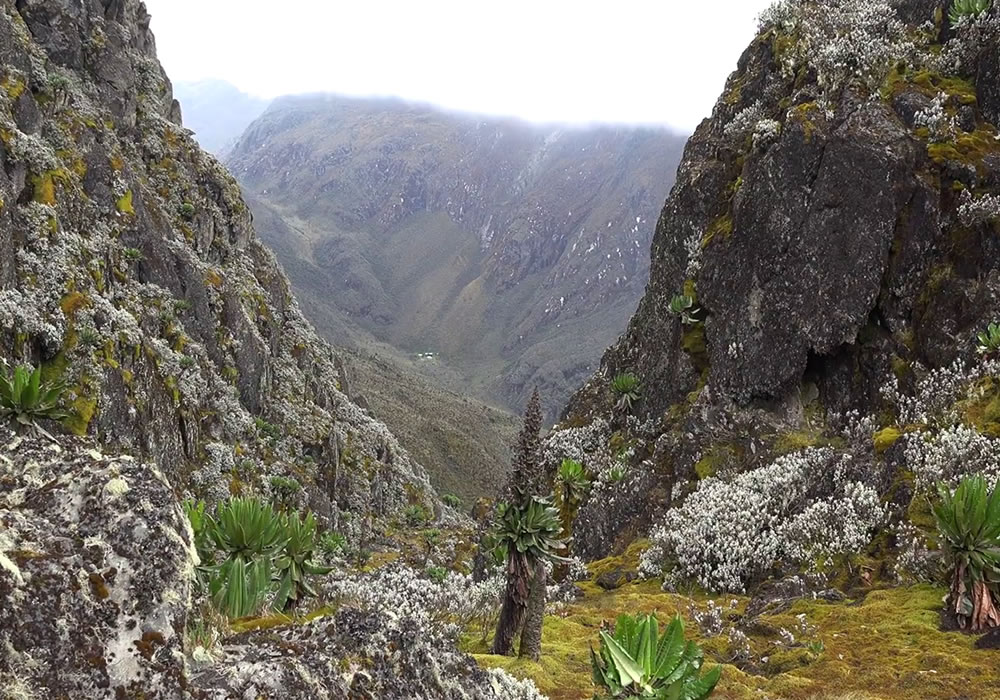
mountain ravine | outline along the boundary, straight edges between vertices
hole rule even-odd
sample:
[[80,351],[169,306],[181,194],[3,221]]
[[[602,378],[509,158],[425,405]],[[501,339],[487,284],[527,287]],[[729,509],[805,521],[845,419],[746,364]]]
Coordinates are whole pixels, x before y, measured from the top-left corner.
[[259,216],[262,237],[273,245],[307,307],[327,306],[322,318],[310,315],[333,342],[362,345],[369,336],[412,354],[434,352],[434,360],[458,371],[462,389],[519,410],[537,384],[552,416],[594,367],[601,351],[618,336],[641,294],[648,275],[649,237],[677,165],[684,138],[665,130],[630,128],[563,128],[534,126],[515,121],[460,115],[398,101],[315,96],[279,99],[246,130],[226,161],[246,189],[286,220],[287,226],[270,226],[271,214]]

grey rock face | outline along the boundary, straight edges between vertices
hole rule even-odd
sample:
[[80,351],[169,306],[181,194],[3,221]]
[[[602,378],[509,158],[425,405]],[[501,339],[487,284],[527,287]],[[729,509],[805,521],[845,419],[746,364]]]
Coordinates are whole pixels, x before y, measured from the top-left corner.
[[[853,79],[829,94],[810,57],[787,71],[789,37],[780,26],[765,28],[743,55],[713,113],[692,136],[654,235],[649,286],[623,337],[605,353],[600,371],[574,396],[563,415],[565,428],[608,423],[607,442],[632,446],[622,459],[660,489],[620,490],[613,508],[622,518],[603,520],[599,504],[584,504],[575,537],[591,557],[621,551],[623,534],[636,530],[670,505],[661,492],[676,487],[679,495],[721,464],[729,476],[820,438],[815,429],[825,418],[854,410],[876,416],[886,407],[881,392],[890,381],[912,381],[912,367],[939,368],[973,355],[975,334],[999,313],[996,220],[962,220],[961,202],[995,191],[1000,181],[997,99],[998,20],[995,6],[956,52],[962,58],[939,72],[888,65],[882,83],[873,87]],[[618,372],[635,372],[642,384],[641,398],[629,417],[615,409],[611,381]],[[900,21],[920,26],[945,3],[902,0],[896,4]],[[682,292],[693,296],[704,324],[686,325],[670,309],[671,299]],[[936,124],[934,110],[945,113]]]
[[35,438],[19,438],[0,428],[0,686],[14,697],[38,697],[43,688],[48,697],[98,698],[117,697],[179,698],[184,678],[183,637],[195,561],[189,525],[166,479],[154,466],[128,457],[103,455],[92,442],[63,439],[61,446]]
[[838,123],[819,114],[788,120],[779,139],[763,153],[751,153],[744,168],[743,182],[733,201],[731,238],[706,245],[705,264],[698,281],[699,298],[710,315],[706,331],[714,386],[741,403],[757,397],[776,398],[799,385],[810,352],[825,355],[855,339],[879,293],[896,225],[916,186],[915,162],[916,147],[885,105],[845,105],[848,115]]

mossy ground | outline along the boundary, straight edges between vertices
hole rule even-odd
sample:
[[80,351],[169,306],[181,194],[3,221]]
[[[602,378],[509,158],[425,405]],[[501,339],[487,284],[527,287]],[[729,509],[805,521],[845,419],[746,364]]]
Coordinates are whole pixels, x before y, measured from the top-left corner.
[[[753,675],[727,663],[714,697],[729,699],[760,698],[868,698],[873,699],[1000,698],[1000,668],[995,651],[975,649],[973,636],[938,630],[943,589],[922,585],[870,591],[865,597],[839,602],[801,600],[782,613],[760,617],[760,630],[798,629],[797,615],[803,614],[818,629],[808,638],[822,641],[822,651],[801,647],[783,648],[775,637],[751,635],[753,652],[768,656],[767,675]],[[606,593],[589,581],[582,584],[585,596],[545,619],[542,659],[536,662],[481,653],[488,648],[482,641],[470,642],[468,649],[483,666],[504,668],[515,676],[532,678],[543,693],[556,700],[593,698],[588,649],[596,644],[601,624],[625,613],[656,612],[662,622],[679,612],[685,619],[688,636],[704,644],[707,664],[713,663],[713,653],[726,654],[725,637],[702,638],[686,613],[692,602],[704,606],[709,597],[699,593],[691,596],[663,593],[656,582],[646,581]],[[746,598],[738,598],[736,614],[745,608]]]

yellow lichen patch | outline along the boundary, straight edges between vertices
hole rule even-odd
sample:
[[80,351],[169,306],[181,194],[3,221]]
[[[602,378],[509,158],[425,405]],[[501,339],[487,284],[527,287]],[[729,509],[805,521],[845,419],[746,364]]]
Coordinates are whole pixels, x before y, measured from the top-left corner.
[[821,431],[813,429],[804,429],[782,433],[776,437],[773,449],[778,454],[788,454],[812,447],[821,447],[838,446],[842,444],[842,440],[837,438],[825,436]]
[[51,206],[55,206],[57,202],[55,185],[57,180],[63,177],[62,171],[51,171],[30,178],[33,190],[33,200],[39,203]]
[[[770,658],[764,667],[774,675],[752,675],[726,663],[714,697],[723,700],[762,698],[797,700],[836,698],[891,700],[1000,697],[1000,668],[995,662],[995,651],[974,649],[975,638],[958,632],[941,632],[938,628],[943,589],[927,586],[872,591],[861,601],[826,602],[802,599],[783,613],[762,616],[760,628],[798,630],[797,614],[818,629],[808,637],[822,642],[822,648],[782,647],[777,638],[750,634],[753,650]],[[623,614],[656,612],[662,623],[678,612],[686,617],[690,603],[704,604],[708,598],[701,594],[691,597],[661,592],[655,582],[646,582],[603,593],[587,585],[585,597],[562,608],[558,615],[547,616],[543,630],[542,658],[538,663],[486,654],[488,645],[478,640],[465,642],[465,646],[483,666],[504,668],[517,677],[532,678],[542,691],[555,700],[582,700],[593,697],[589,657],[590,645],[597,645],[601,624]],[[725,654],[726,640],[719,637],[705,638],[688,619],[687,634],[706,648],[706,664],[714,664],[712,650]],[[747,599],[737,598],[740,609]]]
[[91,302],[89,298],[84,294],[79,292],[73,291],[63,297],[60,303],[60,307],[64,314],[69,318],[73,316],[79,311],[90,306]]
[[890,448],[902,437],[903,433],[898,427],[891,426],[883,429],[877,432],[873,435],[873,442],[876,453],[881,454],[885,452]]
[[123,196],[118,199],[117,204],[117,208],[120,213],[128,215],[134,215],[135,213],[133,205],[133,195],[131,190],[128,190]]
[[25,82],[11,75],[6,75],[0,83],[0,89],[3,89],[7,95],[12,100],[16,100],[23,94],[27,87]]

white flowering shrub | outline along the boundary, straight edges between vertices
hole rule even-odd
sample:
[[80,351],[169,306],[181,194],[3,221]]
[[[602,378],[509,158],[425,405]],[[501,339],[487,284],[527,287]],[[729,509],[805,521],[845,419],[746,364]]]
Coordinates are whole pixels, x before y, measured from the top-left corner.
[[882,397],[891,403],[896,409],[899,424],[952,425],[957,422],[956,403],[959,399],[969,396],[970,387],[978,380],[987,376],[1000,376],[1000,362],[992,359],[968,363],[960,358],[948,366],[926,371],[916,362],[913,367],[915,372],[922,375],[912,395],[903,393],[894,374],[889,374],[880,390]]
[[369,575],[328,581],[323,589],[333,601],[393,618],[410,618],[416,620],[422,627],[440,632],[455,639],[463,630],[472,626],[482,629],[489,629],[499,612],[505,582],[501,575],[496,575],[480,583],[475,583],[470,575],[450,572],[440,584],[422,576],[417,570],[406,566],[384,567]]
[[754,148],[763,148],[777,140],[780,135],[782,128],[781,122],[771,119],[763,119],[754,124],[752,139]]
[[906,436],[905,458],[907,465],[913,472],[918,489],[931,490],[941,481],[955,486],[965,477],[976,473],[983,474],[991,483],[1000,478],[1000,440],[988,437],[965,425],[953,425],[936,432],[921,432]]
[[983,50],[995,50],[995,43],[1000,36],[1000,6],[995,1],[991,9],[977,16],[963,18],[954,29],[953,36],[938,53],[927,57],[928,64],[936,71],[947,74],[956,74],[975,64]]
[[640,558],[640,573],[648,577],[664,573],[667,588],[692,580],[710,591],[745,592],[748,585],[765,577],[777,563],[801,565],[826,555],[859,552],[870,540],[871,534],[887,516],[874,488],[862,482],[849,455],[837,456],[831,448],[811,449],[781,457],[768,466],[739,475],[730,481],[711,478],[703,480],[681,506],[668,511],[663,521],[649,534],[652,545]]
[[938,143],[948,142],[953,140],[957,130],[956,117],[948,115],[945,108],[949,97],[944,93],[939,93],[927,108],[919,111],[914,115],[914,125],[918,128],[927,128],[931,142]]
[[963,190],[960,196],[960,201],[958,211],[959,219],[963,225],[971,227],[976,225],[1000,220],[1000,195],[994,194],[986,194],[980,197],[975,197],[967,190]]
[[754,131],[757,124],[766,118],[762,103],[759,100],[750,106],[745,108],[736,114],[730,122],[724,127],[723,132],[726,137],[731,139],[738,140],[743,138]]
[[898,582],[902,584],[908,584],[937,581],[942,568],[943,561],[940,550],[932,550],[928,547],[926,534],[907,520],[902,520],[895,528],[895,538],[897,557],[894,566],[894,573]]
[[760,16],[761,31],[772,29],[781,37],[791,38],[778,55],[785,78],[793,78],[802,66],[808,66],[815,71],[819,86],[826,95],[833,96],[849,84],[857,83],[874,92],[880,87],[893,64],[914,54],[916,47],[888,0],[785,0],[776,4]]

